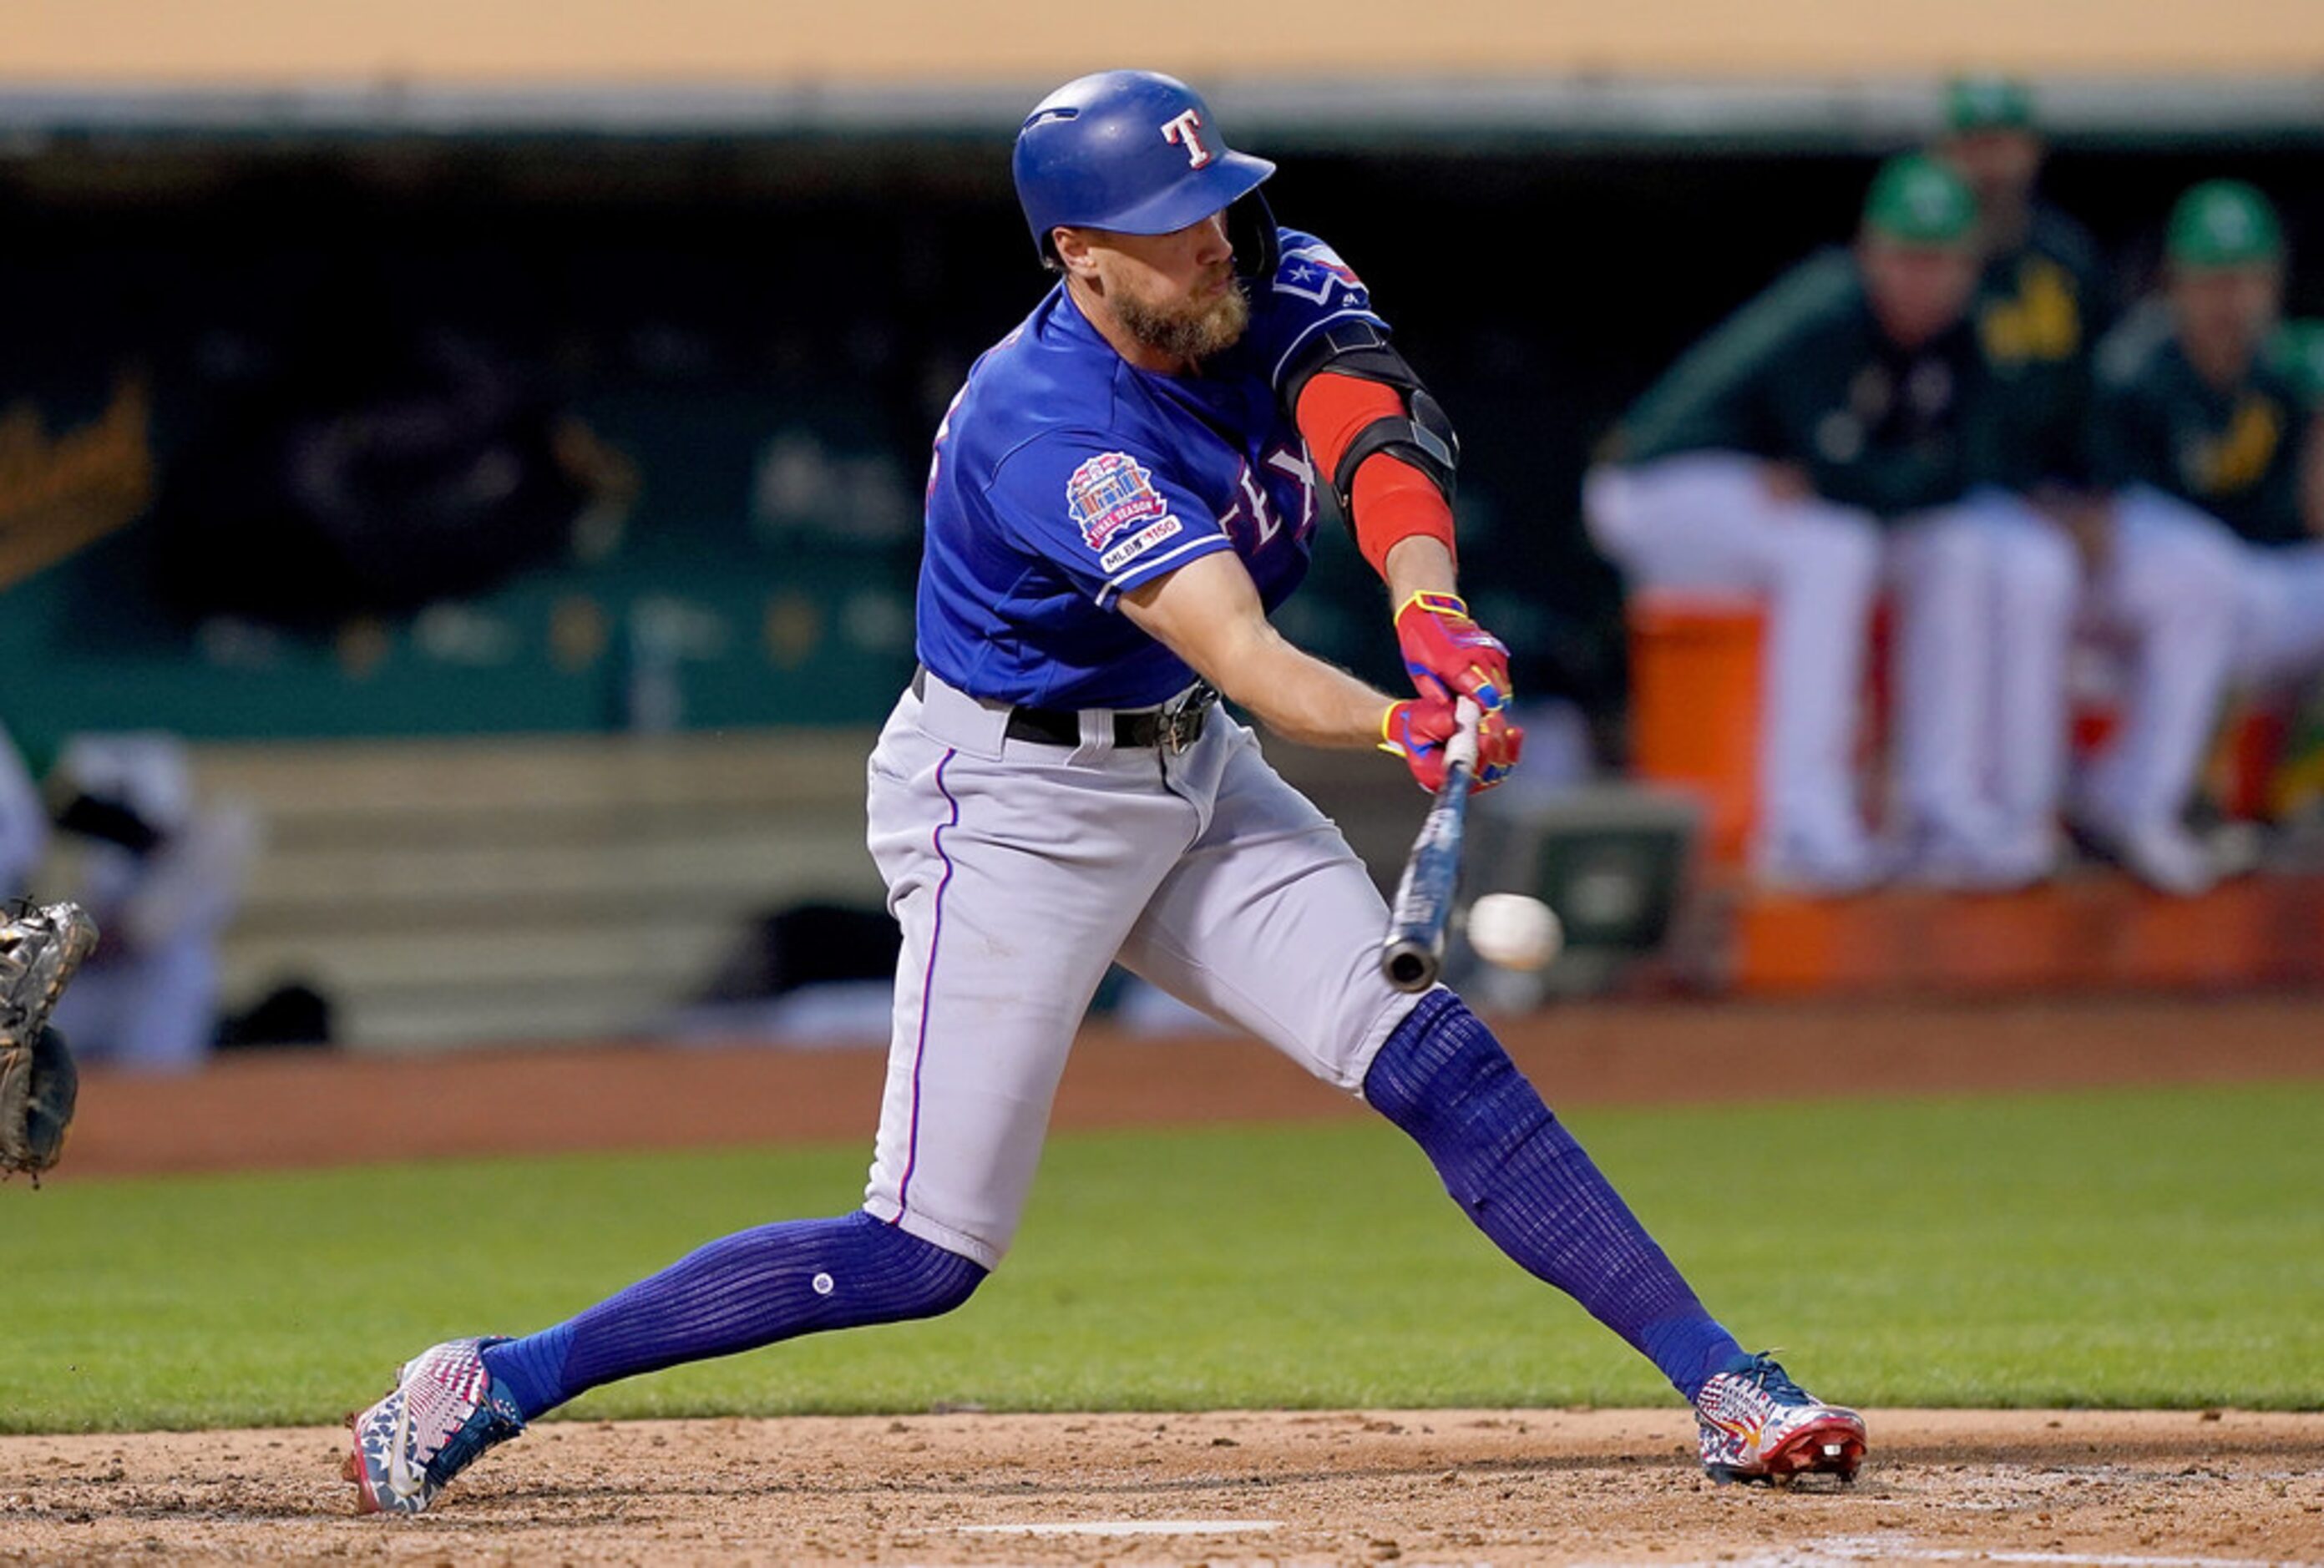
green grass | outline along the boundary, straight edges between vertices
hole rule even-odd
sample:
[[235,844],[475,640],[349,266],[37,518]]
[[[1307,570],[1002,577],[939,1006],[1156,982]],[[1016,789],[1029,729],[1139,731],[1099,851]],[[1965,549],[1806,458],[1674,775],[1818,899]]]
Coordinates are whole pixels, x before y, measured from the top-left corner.
[[[2324,1084],[1977,1100],[1582,1114],[1576,1129],[1713,1306],[1748,1344],[1779,1343],[1810,1386],[1866,1404],[2324,1407]],[[1563,1297],[1510,1267],[1451,1209],[1418,1154],[1382,1124],[1073,1136],[1054,1139],[1017,1252],[967,1310],[938,1322],[816,1338],[603,1389],[573,1407],[582,1416],[918,1410],[940,1401],[1011,1408],[1627,1404],[1670,1397],[1651,1370]],[[95,1182],[0,1189],[0,1431],[129,1429],[329,1420],[377,1395],[393,1361],[440,1336],[548,1324],[710,1237],[770,1218],[844,1212],[861,1193],[862,1144],[766,1151],[435,1164],[308,1174]]]

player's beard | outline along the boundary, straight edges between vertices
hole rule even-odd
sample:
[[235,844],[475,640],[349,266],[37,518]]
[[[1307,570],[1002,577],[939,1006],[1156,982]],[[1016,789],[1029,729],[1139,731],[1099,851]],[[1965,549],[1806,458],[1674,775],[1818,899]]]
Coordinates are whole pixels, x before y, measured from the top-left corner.
[[1130,334],[1145,346],[1165,355],[1199,362],[1224,351],[1240,338],[1249,323],[1250,305],[1240,281],[1230,276],[1225,291],[1212,300],[1170,307],[1140,298],[1125,290],[1117,290],[1112,301],[1116,316]]

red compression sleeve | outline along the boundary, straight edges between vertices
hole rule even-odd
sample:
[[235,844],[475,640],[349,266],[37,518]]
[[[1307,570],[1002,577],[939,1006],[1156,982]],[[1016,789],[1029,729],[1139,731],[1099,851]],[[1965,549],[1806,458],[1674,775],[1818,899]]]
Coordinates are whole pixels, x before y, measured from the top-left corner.
[[[1390,549],[1405,539],[1417,536],[1435,538],[1457,556],[1452,510],[1433,481],[1423,471],[1387,452],[1378,452],[1360,465],[1353,484],[1353,530],[1361,553],[1374,570],[1385,576],[1385,562]],[[1336,473],[1341,457],[1362,429],[1378,419],[1403,417],[1406,409],[1398,392],[1384,383],[1324,371],[1313,376],[1300,392],[1296,420],[1325,480]]]

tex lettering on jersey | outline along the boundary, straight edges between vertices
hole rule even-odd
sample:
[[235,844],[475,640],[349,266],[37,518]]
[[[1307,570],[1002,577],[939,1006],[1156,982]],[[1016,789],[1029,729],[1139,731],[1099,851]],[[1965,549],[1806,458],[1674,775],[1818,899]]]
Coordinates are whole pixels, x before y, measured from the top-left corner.
[[[1219,514],[1219,523],[1247,558],[1266,549],[1289,528],[1291,540],[1304,548],[1312,538],[1316,513],[1314,466],[1303,446],[1277,447],[1268,453],[1262,469],[1256,471],[1247,460],[1239,462],[1234,498]],[[1287,507],[1278,499],[1287,488],[1296,500]]]

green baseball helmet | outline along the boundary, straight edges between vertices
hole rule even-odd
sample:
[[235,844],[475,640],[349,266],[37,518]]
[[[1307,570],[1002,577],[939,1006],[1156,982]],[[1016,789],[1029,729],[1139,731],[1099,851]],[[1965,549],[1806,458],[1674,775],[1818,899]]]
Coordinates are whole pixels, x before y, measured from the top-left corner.
[[2241,180],[2216,180],[2199,184],[2184,193],[2172,211],[2166,232],[2165,254],[2172,265],[2190,269],[2219,269],[2269,264],[2282,260],[2284,249],[2281,226],[2273,206],[2257,188]]
[[1971,243],[1978,217],[1978,199],[1965,181],[1943,162],[1924,154],[1914,153],[1895,157],[1882,166],[1869,187],[1862,220],[1867,232],[1904,244],[1921,247],[1952,247]]
[[1965,134],[1995,130],[2030,131],[2035,129],[2032,93],[2024,83],[2015,78],[1997,74],[1974,74],[1954,78],[1947,86],[1945,97],[1945,124],[1950,134]]

